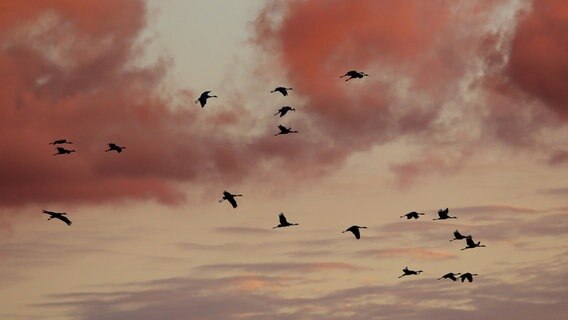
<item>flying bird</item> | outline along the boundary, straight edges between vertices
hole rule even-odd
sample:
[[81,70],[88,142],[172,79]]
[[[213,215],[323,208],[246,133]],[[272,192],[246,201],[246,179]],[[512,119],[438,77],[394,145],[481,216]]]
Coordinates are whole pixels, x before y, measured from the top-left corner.
[[286,127],[282,125],[278,125],[280,132],[274,135],[275,136],[288,134],[293,133],[298,133],[298,131],[290,130],[293,128],[286,128]]
[[287,113],[290,111],[294,111],[295,113],[295,108],[293,108],[289,106],[284,106],[280,108],[277,113],[274,114],[274,116],[280,114],[280,117],[282,117]]
[[57,148],[57,153],[53,154],[54,156],[57,155],[65,154],[69,154],[73,152],[76,152],[76,150],[69,150],[62,147],[57,147],[56,150]]
[[438,278],[438,280],[445,279],[451,279],[453,281],[457,281],[457,280],[456,276],[462,274],[460,273],[448,273],[442,276],[443,277]]
[[438,210],[438,212],[439,218],[434,219],[432,220],[437,220],[454,219],[458,217],[452,217],[448,215],[449,213],[449,209],[447,208],[443,210],[442,209]]
[[456,240],[462,240],[467,238],[469,236],[465,236],[461,234],[458,230],[455,230],[453,234],[454,234],[454,239],[448,241],[451,241],[449,242]]
[[269,92],[273,93],[276,92],[280,92],[283,96],[287,96],[288,94],[288,90],[294,90],[291,88],[281,87],[277,87],[273,90]]
[[419,215],[424,215],[424,213],[420,213],[413,211],[399,217],[401,218],[406,217],[408,219],[413,219],[411,218],[418,219],[419,217]]
[[204,91],[196,101],[195,99],[195,103],[197,103],[199,102],[202,108],[206,105],[208,97],[209,98],[218,98],[218,96],[214,95],[210,95],[208,94],[212,91],[205,91],[205,93]]
[[355,225],[348,228],[344,231],[341,232],[343,233],[348,232],[352,232],[356,239],[360,239],[360,233],[359,229],[366,228],[368,227],[364,226],[363,227]]
[[286,218],[284,214],[282,213],[280,213],[279,216],[279,225],[274,227],[273,228],[273,229],[278,228],[293,226],[298,225],[297,223],[289,223]]
[[65,139],[57,139],[59,140],[54,140],[54,141],[49,143],[50,145],[65,144],[72,144],[72,142],[68,141]]
[[234,198],[238,196],[243,196],[240,194],[232,194],[226,191],[224,191],[223,194],[223,196],[221,200],[219,200],[219,202],[223,202],[225,200],[229,201],[233,208],[237,208],[237,203],[235,199]]
[[474,274],[467,272],[469,273],[465,273],[463,274],[458,278],[460,278],[462,283],[463,282],[466,280],[469,280],[467,281],[472,282],[473,280],[473,276],[477,276],[479,274]]
[[365,76],[370,76],[364,72],[357,71],[353,70],[349,71],[344,75],[339,77],[341,78],[346,77],[350,77],[344,81],[348,81],[355,78],[362,78]]
[[466,247],[461,249],[462,250],[464,250],[479,247],[486,247],[485,245],[481,245],[479,240],[476,244],[473,240],[471,236],[467,236],[466,239]]
[[126,147],[122,147],[117,145],[117,144],[112,143],[108,143],[109,149],[105,150],[105,152],[111,151],[115,151],[119,153],[121,153],[123,149],[126,149]]
[[65,215],[67,214],[63,212],[62,213],[56,212],[48,211],[44,209],[43,212],[43,213],[48,214],[51,216],[46,220],[50,220],[54,218],[58,219],[62,221],[68,225],[71,225],[72,223]]
[[405,267],[403,270],[404,274],[398,277],[399,278],[401,278],[405,276],[412,275],[418,275],[422,272],[424,271],[420,270],[417,271],[409,270],[408,267]]

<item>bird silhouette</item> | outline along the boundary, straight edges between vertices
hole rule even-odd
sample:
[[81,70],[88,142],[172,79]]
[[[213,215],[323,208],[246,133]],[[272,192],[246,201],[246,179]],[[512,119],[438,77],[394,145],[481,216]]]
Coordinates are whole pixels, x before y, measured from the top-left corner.
[[121,153],[123,149],[126,149],[126,147],[122,147],[117,145],[118,144],[112,143],[108,143],[109,149],[105,150],[105,152],[111,151],[115,151],[119,153]]
[[354,70],[350,70],[352,71],[348,71],[345,75],[339,77],[341,78],[346,77],[350,77],[344,81],[348,81],[355,78],[362,78],[365,76],[369,76],[369,75],[363,72],[356,71]]
[[282,125],[278,125],[280,132],[274,135],[275,136],[288,134],[293,133],[298,133],[298,131],[290,130],[293,128],[286,128],[286,127]]
[[419,215],[424,215],[424,213],[420,213],[413,211],[399,217],[401,218],[406,217],[408,219],[413,219],[411,218],[418,219],[419,217]]
[[438,220],[453,219],[458,218],[456,217],[452,217],[448,215],[449,213],[449,209],[447,208],[443,210],[442,209],[438,210],[438,212],[439,218],[432,219],[434,220]]
[[359,229],[366,228],[368,227],[364,226],[358,226],[354,225],[348,228],[344,231],[341,232],[343,233],[348,232],[352,232],[356,239],[360,239],[360,233]]
[[465,236],[461,234],[458,230],[455,230],[453,234],[454,234],[454,239],[448,241],[451,241],[449,242],[456,240],[462,240],[467,238],[469,236]]
[[234,198],[238,196],[243,196],[240,194],[232,194],[226,191],[224,191],[223,194],[223,196],[221,200],[219,200],[219,202],[223,202],[225,200],[229,201],[233,208],[237,208],[237,203],[235,199]]
[[280,114],[280,117],[282,117],[287,113],[290,111],[294,111],[295,113],[295,108],[293,108],[289,106],[284,106],[280,108],[277,113],[274,114],[274,116]]
[[405,267],[403,270],[403,273],[405,273],[397,278],[401,278],[405,276],[412,275],[418,275],[422,272],[424,271],[420,270],[416,271],[410,270],[407,268],[409,267]]
[[438,278],[438,280],[445,279],[452,279],[450,280],[455,281],[457,280],[456,276],[462,274],[460,273],[448,273],[442,276],[443,277]]
[[466,247],[461,249],[462,250],[464,250],[479,247],[486,247],[485,245],[481,245],[479,240],[476,244],[473,240],[471,236],[467,236],[466,239]]
[[54,141],[49,143],[50,145],[67,144],[72,144],[72,142],[68,141],[65,139],[57,139],[59,140],[54,140]]
[[291,88],[281,87],[277,87],[273,90],[269,92],[273,93],[276,92],[280,92],[283,96],[287,96],[288,94],[288,90],[294,90]]
[[53,154],[54,156],[56,155],[69,154],[73,152],[76,152],[76,150],[69,150],[62,147],[57,147],[56,150],[57,148],[57,153]]
[[67,214],[63,212],[62,213],[56,212],[48,211],[44,209],[43,212],[43,213],[48,214],[51,216],[46,220],[50,220],[54,218],[58,219],[62,221],[68,225],[71,225],[72,223],[65,215]]
[[282,213],[280,213],[279,216],[279,225],[273,227],[273,229],[278,228],[293,226],[298,225],[297,223],[289,223],[286,218],[284,214]]
[[466,280],[468,280],[470,282],[474,281],[473,280],[473,276],[478,276],[478,274],[473,274],[468,272],[463,274],[458,278],[460,278],[462,283]]
[[204,91],[196,101],[195,99],[195,103],[197,103],[199,102],[202,108],[206,105],[208,97],[209,98],[218,98],[218,96],[214,95],[210,95],[208,94],[212,91],[205,91],[205,93]]

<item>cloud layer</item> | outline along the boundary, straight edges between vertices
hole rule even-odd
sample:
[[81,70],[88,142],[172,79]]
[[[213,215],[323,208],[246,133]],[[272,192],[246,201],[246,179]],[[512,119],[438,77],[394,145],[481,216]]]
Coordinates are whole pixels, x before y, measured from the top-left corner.
[[[391,142],[408,142],[421,157],[399,159],[390,166],[402,187],[412,184],[417,176],[457,171],[489,142],[531,148],[545,129],[566,127],[566,38],[566,4],[562,1],[538,1],[531,6],[512,1],[494,1],[490,6],[444,1],[358,1],[353,3],[309,1],[269,2],[253,23],[255,48],[283,71],[300,102],[302,117],[293,124],[303,133],[292,137],[275,137],[265,123],[257,123],[241,99],[216,101],[218,109],[200,109],[191,103],[199,93],[187,90],[167,94],[157,91],[172,65],[166,58],[151,65],[141,63],[146,49],[139,35],[147,27],[145,3],[138,1],[100,1],[83,5],[72,1],[54,0],[32,5],[14,1],[5,2],[0,27],[0,104],[0,142],[8,152],[0,161],[0,206],[59,203],[97,203],[102,201],[154,199],[171,205],[185,200],[185,187],[216,183],[228,185],[277,169],[279,177],[304,177],[324,173],[344,162],[352,154]],[[77,153],[54,157],[49,141],[63,137],[73,141]],[[351,69],[367,71],[372,76],[347,82],[338,77]],[[550,164],[563,164],[565,151],[539,146],[551,155]],[[122,154],[103,153],[109,141],[128,147]],[[510,16],[500,25],[495,17],[504,12]]]

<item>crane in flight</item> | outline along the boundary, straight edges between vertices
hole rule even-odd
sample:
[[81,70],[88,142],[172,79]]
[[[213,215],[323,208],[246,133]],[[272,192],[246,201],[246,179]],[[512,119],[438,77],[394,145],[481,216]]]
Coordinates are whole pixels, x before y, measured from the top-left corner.
[[473,240],[472,237],[473,236],[467,236],[466,239],[466,247],[461,249],[462,250],[464,250],[479,247],[486,247],[485,245],[481,245],[479,240],[476,244]]
[[289,223],[286,218],[284,214],[282,213],[280,213],[279,216],[279,225],[278,225],[272,228],[274,229],[276,228],[280,228],[292,226],[298,225],[300,224],[294,223]]
[[284,106],[280,108],[274,115],[275,116],[279,114],[280,114],[280,117],[282,117],[287,113],[290,111],[294,111],[295,113],[295,108],[293,108],[289,106]]
[[438,279],[438,280],[445,279],[451,279],[453,281],[457,281],[456,275],[457,276],[461,274],[462,273],[450,273],[452,272],[448,273],[439,278]]
[[242,196],[241,194],[231,194],[231,193],[227,191],[223,191],[223,196],[221,200],[218,201],[221,202],[222,202],[226,200],[231,204],[233,208],[237,208],[237,203],[235,199],[235,197]]
[[276,92],[280,92],[283,96],[287,96],[289,90],[293,90],[293,88],[279,87],[277,87],[273,90],[269,92],[273,93]]
[[356,239],[360,239],[361,235],[360,234],[360,230],[358,229],[367,228],[366,226],[360,226],[354,225],[348,228],[344,231],[341,232],[343,233],[348,232],[352,232]]
[[72,223],[65,215],[67,214],[63,212],[60,212],[62,213],[49,211],[44,209],[43,212],[44,213],[50,215],[50,217],[46,220],[50,220],[55,218],[60,220],[67,224],[67,225],[71,225]]
[[202,108],[206,105],[207,101],[207,99],[212,98],[218,98],[218,96],[214,95],[210,95],[208,94],[212,91],[204,91],[200,96],[195,102],[196,104],[199,102]]
[[291,129],[293,128],[287,128],[284,126],[280,124],[279,123],[278,127],[280,131],[280,132],[274,135],[275,136],[288,134],[293,133],[297,133],[299,132]]
[[123,149],[126,149],[126,147],[122,147],[117,145],[118,144],[112,143],[108,143],[109,149],[105,150],[105,152],[112,151],[116,151],[117,153],[121,153]]
[[397,278],[401,278],[405,276],[414,275],[418,275],[422,272],[424,271],[420,270],[416,271],[412,270],[409,270],[407,266],[403,269],[403,275],[402,275]]
[[57,139],[59,140],[55,140],[49,143],[50,145],[67,144],[72,144],[72,142],[65,139]]
[[370,76],[364,72],[357,71],[353,70],[349,71],[344,75],[339,77],[341,78],[346,77],[350,77],[344,81],[348,81],[355,78],[362,78],[365,76]]
[[424,213],[421,213],[413,211],[399,217],[401,218],[406,217],[408,219],[418,219],[419,217],[419,215],[424,215]]
[[432,219],[434,220],[438,220],[453,219],[457,218],[458,217],[453,217],[449,216],[449,209],[448,208],[441,210],[443,209],[438,210],[438,212],[439,218]]
[[[466,239],[469,236],[465,236],[461,234],[458,230],[455,230],[453,234],[454,235],[454,239],[449,240],[451,243],[451,241],[460,240]],[[470,235],[469,237],[471,237]]]
[[54,154],[53,154],[54,156],[57,155],[69,154],[73,152],[76,152],[76,150],[69,150],[62,147],[58,147],[56,148],[57,152]]

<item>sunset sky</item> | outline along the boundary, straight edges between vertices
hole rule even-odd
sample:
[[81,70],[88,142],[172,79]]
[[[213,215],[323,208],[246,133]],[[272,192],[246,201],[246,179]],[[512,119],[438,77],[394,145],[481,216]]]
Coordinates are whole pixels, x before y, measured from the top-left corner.
[[[568,23],[567,0],[361,0],[357,1],[313,0],[264,1],[186,0],[52,0],[38,1],[4,0],[0,2],[0,304],[0,320],[54,319],[59,320],[221,320],[459,319],[568,320]],[[465,241],[450,241],[456,228],[487,247],[461,251]],[[53,139],[70,139],[77,153],[54,156]],[[436,279],[449,272],[476,273],[473,283]],[[236,209],[220,201],[224,190],[243,195]],[[47,218],[42,209],[68,213],[72,226]],[[364,71],[370,76],[346,82],[338,77],[350,70]],[[217,96],[203,108],[193,102],[207,89]],[[299,226],[275,229],[280,211]],[[447,207],[457,219],[433,222],[438,210]],[[352,225],[366,226],[359,241],[343,230]],[[410,210],[427,213],[416,221],[398,218]],[[110,142],[128,147],[123,153],[104,152]],[[285,104],[297,109],[281,118],[272,115]],[[278,123],[300,132],[276,137]],[[278,86],[293,87],[288,97],[269,92]],[[405,266],[424,273],[399,279]]]

